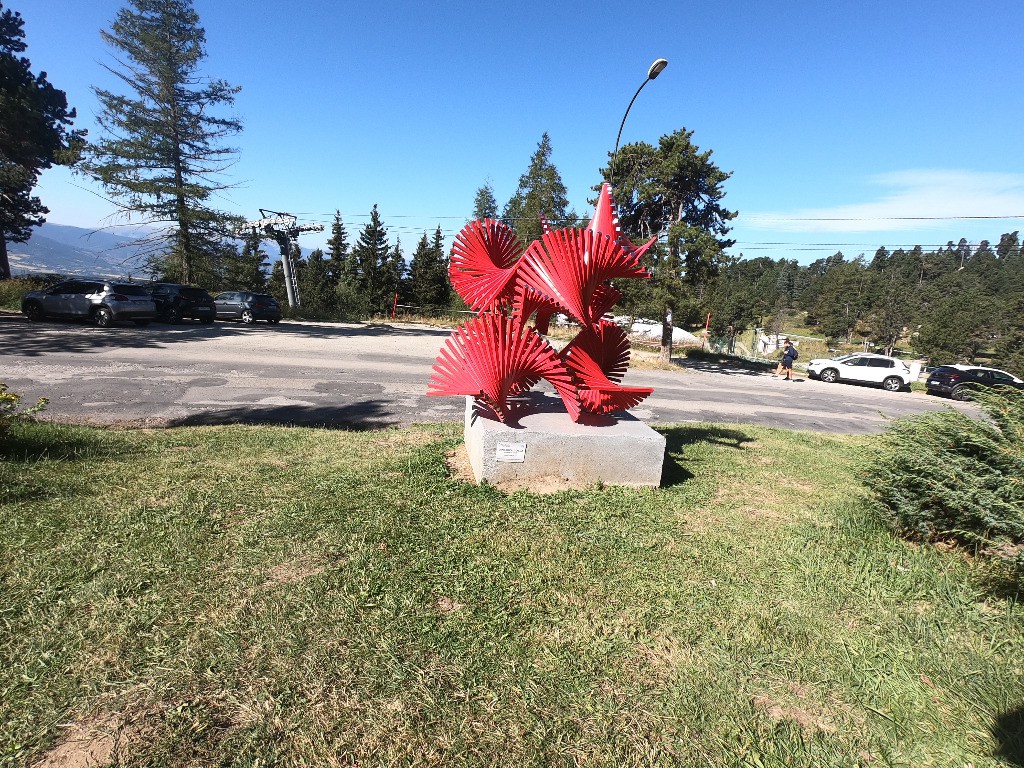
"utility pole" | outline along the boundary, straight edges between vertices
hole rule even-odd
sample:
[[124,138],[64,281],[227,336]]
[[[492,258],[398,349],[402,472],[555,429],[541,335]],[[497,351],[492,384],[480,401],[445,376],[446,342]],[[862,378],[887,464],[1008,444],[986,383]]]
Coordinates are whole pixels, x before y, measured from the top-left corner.
[[289,307],[294,308],[301,305],[296,276],[291,257],[291,244],[296,242],[300,233],[310,231],[324,231],[324,225],[317,224],[298,225],[296,215],[263,209],[259,209],[262,219],[247,222],[237,233],[240,236],[255,235],[261,239],[271,239],[278,243],[281,250],[281,256]]

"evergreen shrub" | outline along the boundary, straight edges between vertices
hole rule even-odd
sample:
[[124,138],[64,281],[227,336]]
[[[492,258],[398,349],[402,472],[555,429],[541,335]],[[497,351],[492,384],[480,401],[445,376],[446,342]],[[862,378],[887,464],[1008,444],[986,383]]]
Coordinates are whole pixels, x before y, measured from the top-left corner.
[[948,540],[1007,562],[1024,574],[1024,392],[1002,389],[977,392],[974,397],[989,420],[980,420],[951,409],[897,421],[882,438],[881,445],[868,468],[866,481],[882,514],[896,530],[910,538],[923,541]]

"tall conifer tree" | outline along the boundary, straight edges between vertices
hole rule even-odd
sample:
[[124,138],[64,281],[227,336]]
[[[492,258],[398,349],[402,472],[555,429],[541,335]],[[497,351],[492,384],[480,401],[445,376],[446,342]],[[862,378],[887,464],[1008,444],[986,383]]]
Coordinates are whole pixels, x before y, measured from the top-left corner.
[[352,251],[352,256],[355,267],[355,288],[366,302],[367,310],[371,312],[384,312],[388,289],[385,271],[391,252],[386,229],[381,220],[376,203],[370,213],[370,221],[364,226]]
[[347,232],[341,217],[340,211],[336,210],[331,228],[331,236],[327,243],[328,264],[327,268],[329,277],[335,288],[343,282],[350,282],[354,280],[356,272],[351,256]]
[[244,241],[241,252],[227,258],[223,266],[223,276],[221,282],[221,287],[226,290],[235,289],[242,289],[254,291],[263,291],[267,284],[267,271],[269,267],[268,254],[262,249],[262,241],[259,236],[250,234]]
[[18,55],[26,50],[24,39],[24,22],[19,13],[4,9],[0,2],[0,280],[11,278],[6,243],[28,241],[33,227],[41,225],[48,210],[37,197],[31,195],[41,171],[55,164],[69,164],[75,160],[83,142],[84,133],[68,130],[77,114],[74,109],[69,109],[65,93],[52,86],[44,73],[33,75],[29,59]]
[[127,96],[99,88],[94,89],[102,107],[98,119],[105,136],[90,147],[85,168],[121,205],[126,216],[150,223],[172,224],[149,241],[149,252],[167,277],[191,283],[206,280],[215,272],[220,240],[230,236],[237,222],[209,205],[211,196],[230,185],[217,180],[232,161],[236,150],[223,146],[222,140],[242,130],[240,120],[216,114],[233,103],[239,88],[198,74],[205,55],[205,34],[190,0],[130,0],[128,7],[119,11],[110,31],[100,33],[118,57],[116,66],[107,67],[127,89]]
[[322,313],[330,311],[334,304],[334,287],[330,280],[328,269],[328,264],[321,249],[317,248],[311,252],[308,258],[304,263],[299,282],[300,294],[303,308]]
[[474,202],[474,206],[471,220],[496,219],[498,214],[498,207],[492,186],[488,180],[482,187],[478,189]]
[[575,214],[570,211],[565,186],[557,169],[550,159],[552,149],[549,135],[545,131],[532,158],[527,172],[521,176],[516,191],[503,210],[502,220],[515,231],[525,245],[543,235],[542,215],[556,228],[570,225],[575,219]]
[[447,273],[447,262],[444,251],[444,242],[440,227],[438,227],[432,239],[428,239],[427,234],[423,233],[410,264],[410,290],[412,301],[418,306],[426,310],[435,310],[447,308],[450,301],[450,285]]

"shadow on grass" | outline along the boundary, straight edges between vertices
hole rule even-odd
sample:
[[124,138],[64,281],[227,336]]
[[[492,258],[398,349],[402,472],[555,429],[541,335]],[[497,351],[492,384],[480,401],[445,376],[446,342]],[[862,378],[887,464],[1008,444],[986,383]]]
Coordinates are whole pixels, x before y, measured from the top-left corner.
[[15,422],[4,440],[0,444],[0,460],[16,463],[29,463],[43,460],[56,461],[74,461],[90,458],[107,458],[130,453],[132,447],[109,433],[94,431],[87,428],[37,421],[30,424],[25,422]]
[[1004,759],[1012,766],[1019,768],[1024,768],[1024,706],[1004,713],[998,716],[992,728],[993,735],[998,745],[995,755]]
[[743,450],[746,442],[752,441],[751,437],[741,430],[707,425],[694,425],[658,429],[666,438],[666,452],[662,475],[662,488],[685,483],[695,476],[685,467],[684,450],[688,447],[700,443],[708,443]]

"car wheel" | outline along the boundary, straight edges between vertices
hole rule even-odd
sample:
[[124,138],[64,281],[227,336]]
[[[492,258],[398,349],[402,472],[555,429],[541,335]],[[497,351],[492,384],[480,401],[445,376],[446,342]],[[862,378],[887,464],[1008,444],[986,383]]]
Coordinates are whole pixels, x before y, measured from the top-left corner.
[[247,324],[251,324],[255,322],[255,318],[251,310],[244,310],[241,314],[241,318],[242,322]]
[[164,318],[165,322],[171,324],[175,324],[179,322],[181,318],[179,312],[175,309],[170,309],[165,312]]
[[969,397],[969,389],[964,385],[960,385],[955,387],[954,387],[950,394],[950,396],[953,400],[962,401]]
[[32,322],[36,322],[42,320],[45,315],[41,305],[37,302],[30,302],[24,306],[24,313],[27,319]]
[[94,322],[98,327],[107,328],[113,324],[113,316],[111,310],[105,307],[100,307],[95,312],[93,318]]
[[147,319],[140,319],[133,322],[140,327],[145,327],[149,325],[151,321]]
[[882,386],[885,390],[892,392],[898,392],[903,388],[903,384],[902,380],[894,376],[883,379]]
[[822,371],[819,376],[820,380],[826,383],[834,383],[838,381],[839,377],[838,371],[836,369],[828,368]]

